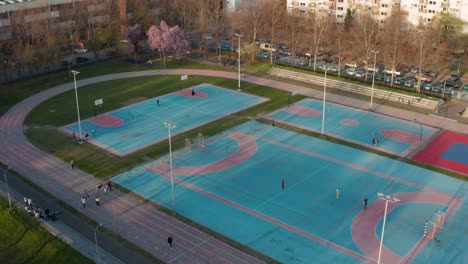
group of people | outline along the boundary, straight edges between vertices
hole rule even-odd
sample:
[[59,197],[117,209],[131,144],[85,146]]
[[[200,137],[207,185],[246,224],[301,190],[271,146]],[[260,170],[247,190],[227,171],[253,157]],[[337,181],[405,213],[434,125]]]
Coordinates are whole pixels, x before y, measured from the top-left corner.
[[[111,192],[112,190],[112,183],[111,181],[107,181],[104,185],[102,182],[97,185],[96,188],[95,202],[98,207],[100,206],[100,190],[103,189],[104,193]],[[86,209],[86,205],[87,201],[90,197],[85,188],[83,195],[82,194],[81,199],[82,207]]]
[[47,222],[50,218],[50,220],[54,221],[58,220],[56,216],[56,214],[50,214],[50,212],[49,208],[42,209],[39,205],[38,203],[34,205],[32,199],[28,197],[24,197],[25,210],[28,214],[29,215],[38,219],[42,218],[46,220]]
[[[74,143],[79,141],[77,141],[77,136],[75,131],[73,131],[72,134],[72,140]],[[89,133],[88,130],[85,130],[84,135],[84,139],[85,143],[87,141],[89,137]],[[91,133],[94,137],[97,133],[96,129],[92,129],[94,130],[91,130]],[[80,136],[80,141],[82,140]]]

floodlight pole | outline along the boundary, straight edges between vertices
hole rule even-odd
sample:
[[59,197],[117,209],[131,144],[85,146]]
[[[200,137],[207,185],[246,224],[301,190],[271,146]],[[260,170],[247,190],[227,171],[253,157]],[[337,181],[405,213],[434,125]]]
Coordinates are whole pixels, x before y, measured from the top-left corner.
[[241,48],[240,43],[242,35],[241,33],[235,33],[235,36],[239,37],[238,38],[238,46],[239,50],[238,59],[238,91],[240,91],[240,79],[241,75],[240,71],[241,57]]
[[326,87],[327,75],[327,71],[325,68],[324,90],[323,99],[322,116],[322,123],[321,134],[323,137],[324,133],[325,120],[326,102]]
[[97,233],[98,229],[102,227],[102,224],[98,224],[100,225],[96,226],[94,233],[95,238],[95,242],[96,256],[96,263],[99,264],[100,259],[99,258],[98,244],[97,239]]
[[398,198],[390,196],[391,195],[385,195],[382,193],[377,193],[379,199],[384,200],[385,200],[385,207],[383,223],[381,236],[377,264],[380,264],[381,255],[381,251],[383,246],[384,233],[385,229],[386,219],[388,204],[388,202],[397,203],[395,202],[401,201]]
[[79,133],[79,137],[81,143],[82,141],[82,134],[81,123],[80,116],[79,105],[77,89],[76,79],[76,75],[80,72],[73,70],[70,72],[73,74],[74,78],[75,98],[76,97],[77,115],[78,119]]
[[374,59],[373,70],[373,74],[371,90],[370,108],[372,111],[373,106],[373,102],[374,88],[375,79],[376,67],[376,56],[379,52],[380,51],[371,50],[372,53],[374,53]]
[[169,150],[170,154],[169,159],[170,157],[170,172],[171,184],[172,202],[172,209],[173,215],[175,212],[175,204],[174,189],[173,170],[172,155],[171,136],[171,129],[173,129],[177,127],[173,124],[168,122],[165,122],[165,127],[168,128]]
[[412,120],[413,125],[414,124],[416,124],[420,125],[420,128],[419,141],[422,141],[422,137],[423,125],[417,121],[416,117],[415,119]]
[[7,169],[4,170],[4,177],[6,188],[7,194],[9,205],[9,209],[11,209],[11,200],[9,192],[8,184],[7,179],[7,171],[11,169],[10,165],[9,167],[8,165]]

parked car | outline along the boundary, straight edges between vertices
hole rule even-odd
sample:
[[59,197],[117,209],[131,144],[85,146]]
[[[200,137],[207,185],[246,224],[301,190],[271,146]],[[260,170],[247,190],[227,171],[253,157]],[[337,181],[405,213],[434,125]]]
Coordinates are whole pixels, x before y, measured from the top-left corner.
[[433,92],[441,93],[439,92],[441,92],[443,88],[443,84],[441,83],[436,83],[432,85],[431,84],[431,88]]
[[355,71],[355,72],[354,76],[358,78],[362,78],[365,77],[365,72],[362,70],[359,70]]
[[260,49],[262,49],[264,51],[269,51],[276,52],[277,50],[274,46],[269,43],[261,43],[260,45]]
[[395,78],[394,80],[394,84],[397,85],[403,85],[404,82],[405,81],[400,78]]
[[394,71],[390,69],[386,69],[384,72],[387,74],[391,75],[394,74],[396,76],[400,76],[401,74],[401,72],[396,70]]
[[346,67],[353,68],[357,68],[358,67],[357,63],[353,62],[349,62],[345,64]]
[[464,72],[458,72],[460,73],[455,73],[451,74],[450,78],[449,79],[449,80],[454,82],[460,79],[464,74]]
[[346,69],[345,73],[348,75],[353,76],[355,75],[355,69],[353,68],[350,68]]
[[324,57],[322,61],[325,63],[334,63],[334,60],[333,59],[329,57],[325,57],[325,59]]

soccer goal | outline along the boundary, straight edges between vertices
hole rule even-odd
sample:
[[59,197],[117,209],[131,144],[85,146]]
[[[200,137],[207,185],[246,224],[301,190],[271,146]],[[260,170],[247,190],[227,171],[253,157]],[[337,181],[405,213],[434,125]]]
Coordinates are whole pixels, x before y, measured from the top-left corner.
[[429,239],[434,239],[435,235],[436,234],[438,230],[442,228],[445,220],[445,212],[439,211],[441,210],[436,210],[432,216],[426,221],[425,226],[424,232],[424,236],[431,238]]
[[201,146],[204,146],[205,144],[205,138],[203,134],[202,133],[198,133],[198,134],[196,137],[188,138],[185,139],[185,146],[187,151],[192,151],[192,146],[193,148],[194,144],[201,144]]

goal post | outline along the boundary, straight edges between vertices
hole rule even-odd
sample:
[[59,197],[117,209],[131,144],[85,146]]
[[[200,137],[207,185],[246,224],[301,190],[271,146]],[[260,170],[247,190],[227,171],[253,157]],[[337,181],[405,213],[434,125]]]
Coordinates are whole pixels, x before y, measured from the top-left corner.
[[444,212],[440,210],[436,210],[432,216],[426,221],[424,231],[424,236],[431,238],[429,239],[434,239],[435,235],[439,229],[443,227],[445,219],[445,212]]
[[205,138],[203,134],[202,133],[198,133],[197,136],[190,138],[186,138],[185,141],[185,145],[186,149],[188,152],[192,151],[192,148],[194,144],[201,144],[201,146],[205,146]]

